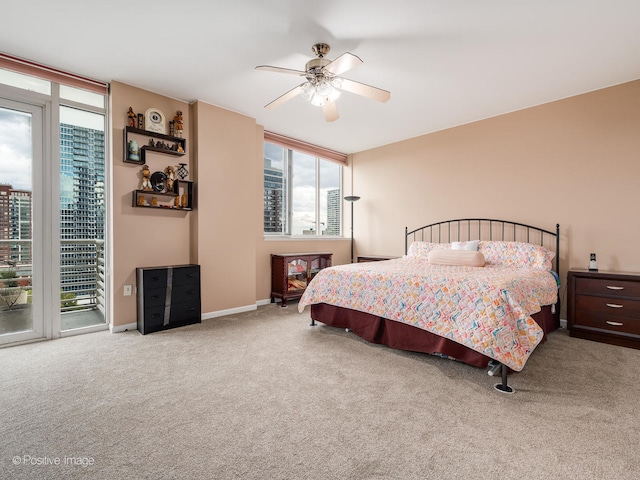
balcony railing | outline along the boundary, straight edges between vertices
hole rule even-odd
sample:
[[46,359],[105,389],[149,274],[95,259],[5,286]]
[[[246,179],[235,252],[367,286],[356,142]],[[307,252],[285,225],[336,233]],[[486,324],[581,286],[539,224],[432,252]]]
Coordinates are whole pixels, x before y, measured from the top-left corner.
[[[60,310],[62,314],[90,310],[99,310],[104,317],[105,303],[105,267],[104,240],[97,239],[91,240],[73,239],[71,240],[61,240],[60,265]],[[0,240],[0,282],[5,287],[20,288],[26,292],[21,302],[31,303],[32,267],[32,242],[28,240]]]

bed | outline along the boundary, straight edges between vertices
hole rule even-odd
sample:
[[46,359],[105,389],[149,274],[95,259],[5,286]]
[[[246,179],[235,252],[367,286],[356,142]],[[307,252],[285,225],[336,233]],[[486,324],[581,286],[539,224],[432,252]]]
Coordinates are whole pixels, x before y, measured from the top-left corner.
[[502,373],[502,382],[494,386],[497,390],[508,393],[515,391],[507,383],[507,373],[523,369],[529,357],[550,331],[559,327],[559,225],[552,231],[520,223],[493,219],[470,218],[438,222],[410,231],[405,228],[405,256],[393,260],[342,265],[321,270],[309,284],[298,305],[300,313],[310,305],[312,325],[317,321],[330,326],[348,329],[369,342],[386,345],[392,348],[444,356],[478,367],[490,367],[489,374]]

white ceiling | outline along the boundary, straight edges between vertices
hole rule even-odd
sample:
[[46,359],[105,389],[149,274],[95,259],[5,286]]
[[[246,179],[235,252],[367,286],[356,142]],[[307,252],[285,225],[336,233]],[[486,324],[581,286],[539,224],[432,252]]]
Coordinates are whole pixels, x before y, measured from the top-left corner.
[[[104,2],[82,0],[48,1],[3,1],[0,51],[97,79],[107,81],[115,80],[189,102],[199,100],[252,117],[269,130],[346,153],[351,153],[640,78],[640,0],[328,0],[112,0]],[[321,42],[331,45],[330,60],[347,51],[359,56],[365,62],[342,76],[391,91],[391,99],[384,104],[346,92],[337,101],[340,118],[331,124],[324,121],[322,110],[297,97],[275,110],[264,110],[266,104],[302,82],[297,76],[255,70],[255,66],[265,64],[300,70],[313,55],[311,45]]]

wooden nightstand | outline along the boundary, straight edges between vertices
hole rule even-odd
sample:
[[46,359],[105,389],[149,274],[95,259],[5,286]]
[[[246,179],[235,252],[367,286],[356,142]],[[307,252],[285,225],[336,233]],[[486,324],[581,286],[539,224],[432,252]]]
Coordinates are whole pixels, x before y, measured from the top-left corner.
[[591,272],[586,269],[570,269],[568,273],[568,300],[567,311],[570,336],[633,348],[640,349],[640,273],[596,272]]
[[357,258],[357,263],[367,262],[380,261],[388,260],[397,258],[399,258],[394,256],[374,255],[358,255]]

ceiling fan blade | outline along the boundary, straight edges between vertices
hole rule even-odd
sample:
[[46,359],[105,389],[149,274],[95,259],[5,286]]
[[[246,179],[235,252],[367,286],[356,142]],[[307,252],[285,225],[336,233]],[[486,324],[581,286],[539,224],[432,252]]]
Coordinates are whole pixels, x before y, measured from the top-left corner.
[[259,65],[261,66],[256,66],[255,69],[267,71],[270,71],[278,73],[283,73],[299,75],[306,75],[306,72],[304,71],[297,70],[278,67],[266,65]]
[[323,105],[323,111],[325,116],[325,120],[328,122],[332,122],[338,119],[339,117],[337,109],[335,102],[328,102]]
[[358,82],[352,80],[341,78],[341,84],[339,88],[346,91],[367,97],[382,102],[386,102],[390,97],[390,92]]
[[287,101],[291,99],[297,95],[302,92],[302,83],[274,100],[265,106],[264,108],[269,109],[273,109],[281,105]]
[[363,61],[357,56],[347,52],[341,55],[324,67],[325,70],[335,75],[339,75],[363,63]]

